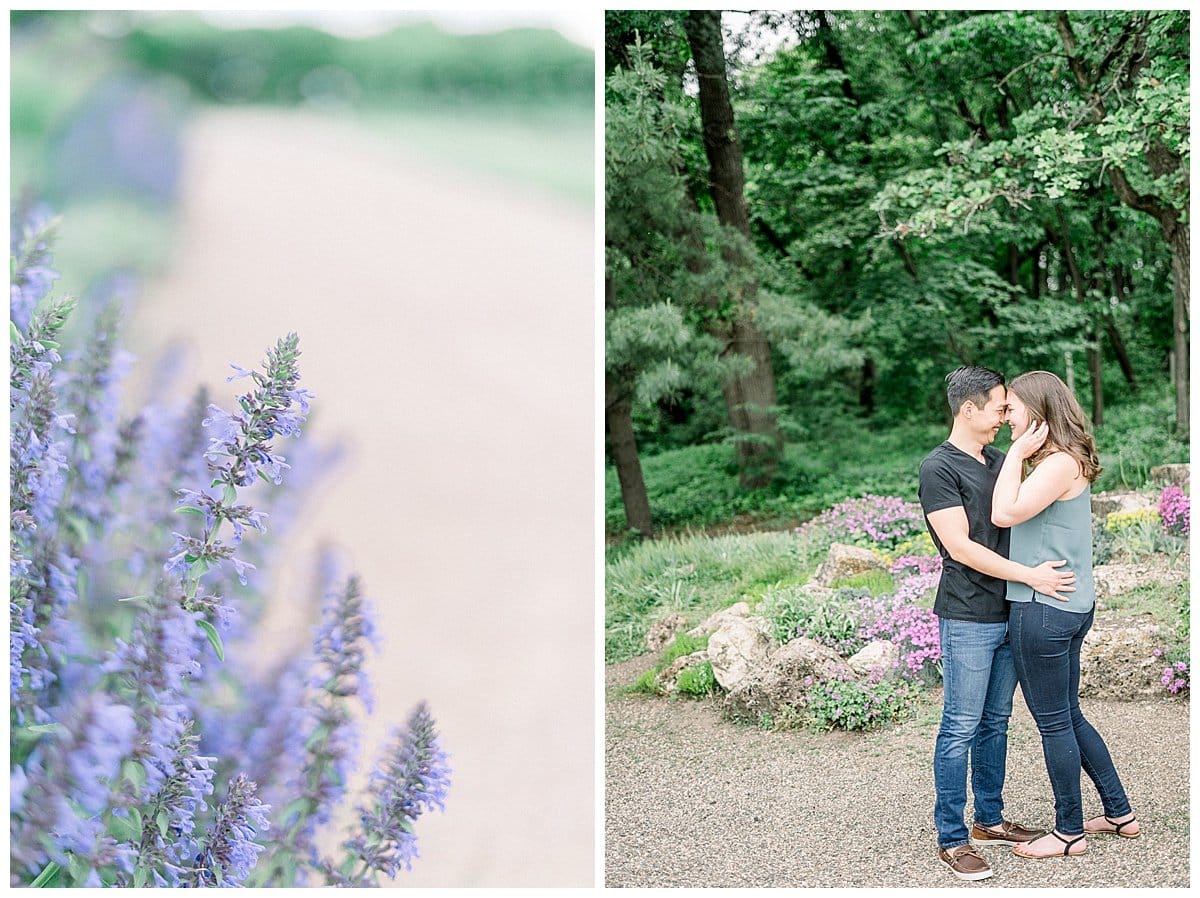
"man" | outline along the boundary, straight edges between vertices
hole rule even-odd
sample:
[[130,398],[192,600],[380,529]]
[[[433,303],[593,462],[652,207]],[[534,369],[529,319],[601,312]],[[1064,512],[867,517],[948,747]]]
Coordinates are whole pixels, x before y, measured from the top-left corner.
[[[920,466],[919,494],[926,522],[944,565],[933,609],[939,620],[944,689],[943,715],[934,751],[935,817],[940,862],[961,880],[981,880],[994,872],[972,843],[1011,846],[1045,834],[1004,820],[1002,814],[1008,726],[1017,679],[1007,632],[1008,609],[1005,597],[1007,580],[1022,582],[1049,596],[1073,590],[1074,574],[1057,570],[1065,561],[1046,561],[1034,569],[1008,560],[1009,532],[991,522],[992,492],[1005,455],[991,445],[1005,418],[1007,405],[1003,375],[983,367],[961,367],[947,376],[947,397],[954,420],[950,436],[924,459]],[[969,759],[974,800],[974,823],[968,833],[964,817]]]

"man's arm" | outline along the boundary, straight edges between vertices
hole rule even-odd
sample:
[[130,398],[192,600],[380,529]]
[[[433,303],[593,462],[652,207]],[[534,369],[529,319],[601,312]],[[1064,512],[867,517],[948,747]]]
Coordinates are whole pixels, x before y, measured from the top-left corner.
[[1070,596],[1060,595],[1060,592],[1074,592],[1075,575],[1069,571],[1059,571],[1054,569],[1065,564],[1065,560],[1047,561],[1033,568],[1008,559],[969,538],[969,523],[963,506],[953,506],[928,513],[928,520],[948,554],[956,561],[983,573],[1000,579],[1024,583],[1040,593],[1067,602]]

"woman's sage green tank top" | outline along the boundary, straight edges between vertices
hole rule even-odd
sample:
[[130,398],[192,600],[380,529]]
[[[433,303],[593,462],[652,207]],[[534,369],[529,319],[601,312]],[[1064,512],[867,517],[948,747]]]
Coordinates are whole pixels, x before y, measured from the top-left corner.
[[1061,571],[1069,570],[1076,575],[1075,589],[1067,602],[1036,592],[1024,583],[1009,581],[1007,585],[1007,600],[1021,602],[1036,601],[1070,612],[1085,613],[1093,608],[1095,600],[1093,573],[1091,501],[1089,485],[1077,496],[1071,499],[1055,501],[1036,516],[1010,528],[1010,559],[1032,567],[1049,560],[1066,559],[1066,564],[1057,569]]

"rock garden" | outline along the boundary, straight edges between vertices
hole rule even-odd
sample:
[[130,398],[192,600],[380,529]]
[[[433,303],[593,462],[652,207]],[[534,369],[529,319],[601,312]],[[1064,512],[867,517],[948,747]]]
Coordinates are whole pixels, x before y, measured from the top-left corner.
[[[728,719],[769,728],[872,729],[910,715],[921,699],[940,686],[940,647],[932,606],[941,568],[918,505],[895,497],[866,496],[842,502],[788,534],[767,534],[752,550],[747,536],[710,540],[706,551],[677,540],[675,557],[665,545],[653,550],[665,576],[650,577],[651,558],[609,567],[610,594],[635,599],[639,587],[648,594],[647,606],[663,613],[648,615],[641,648],[657,657],[631,689],[666,698],[708,697]],[[1187,465],[1167,465],[1152,470],[1152,486],[1137,491],[1098,493],[1093,498],[1094,571],[1098,594],[1097,615],[1081,656],[1081,696],[1120,700],[1166,695],[1189,695],[1189,506]],[[623,626],[627,657],[635,623],[610,613],[609,660]]]

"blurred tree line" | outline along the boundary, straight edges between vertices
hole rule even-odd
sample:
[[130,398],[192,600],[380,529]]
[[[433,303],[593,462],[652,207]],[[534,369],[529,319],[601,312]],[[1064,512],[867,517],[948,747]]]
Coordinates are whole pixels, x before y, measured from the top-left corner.
[[1187,11],[801,11],[744,15],[736,34],[718,11],[609,11],[605,11],[606,423],[608,457],[618,470],[629,526],[645,533],[654,529],[637,458],[643,453],[723,439],[734,443],[743,488],[763,487],[774,479],[785,442],[820,441],[822,421],[856,415],[871,429],[946,416],[942,377],[959,364],[981,364],[1006,372],[1048,369],[1067,379],[1098,426],[1108,405],[1170,386],[1174,416],[1159,423],[1186,441],[1188,430],[1189,166],[1188,15]]
[[[307,26],[231,29],[218,27],[194,15],[157,15],[105,13],[100,25],[130,63],[147,71],[168,73],[186,80],[198,98],[222,102],[254,102],[292,105],[307,101],[374,106],[420,101],[442,104],[492,102],[514,105],[590,100],[594,91],[594,66],[591,52],[550,29],[516,28],[489,34],[452,34],[425,20],[361,38],[344,38]],[[34,29],[72,15],[83,21],[95,21],[93,12],[12,12],[13,29]]]

